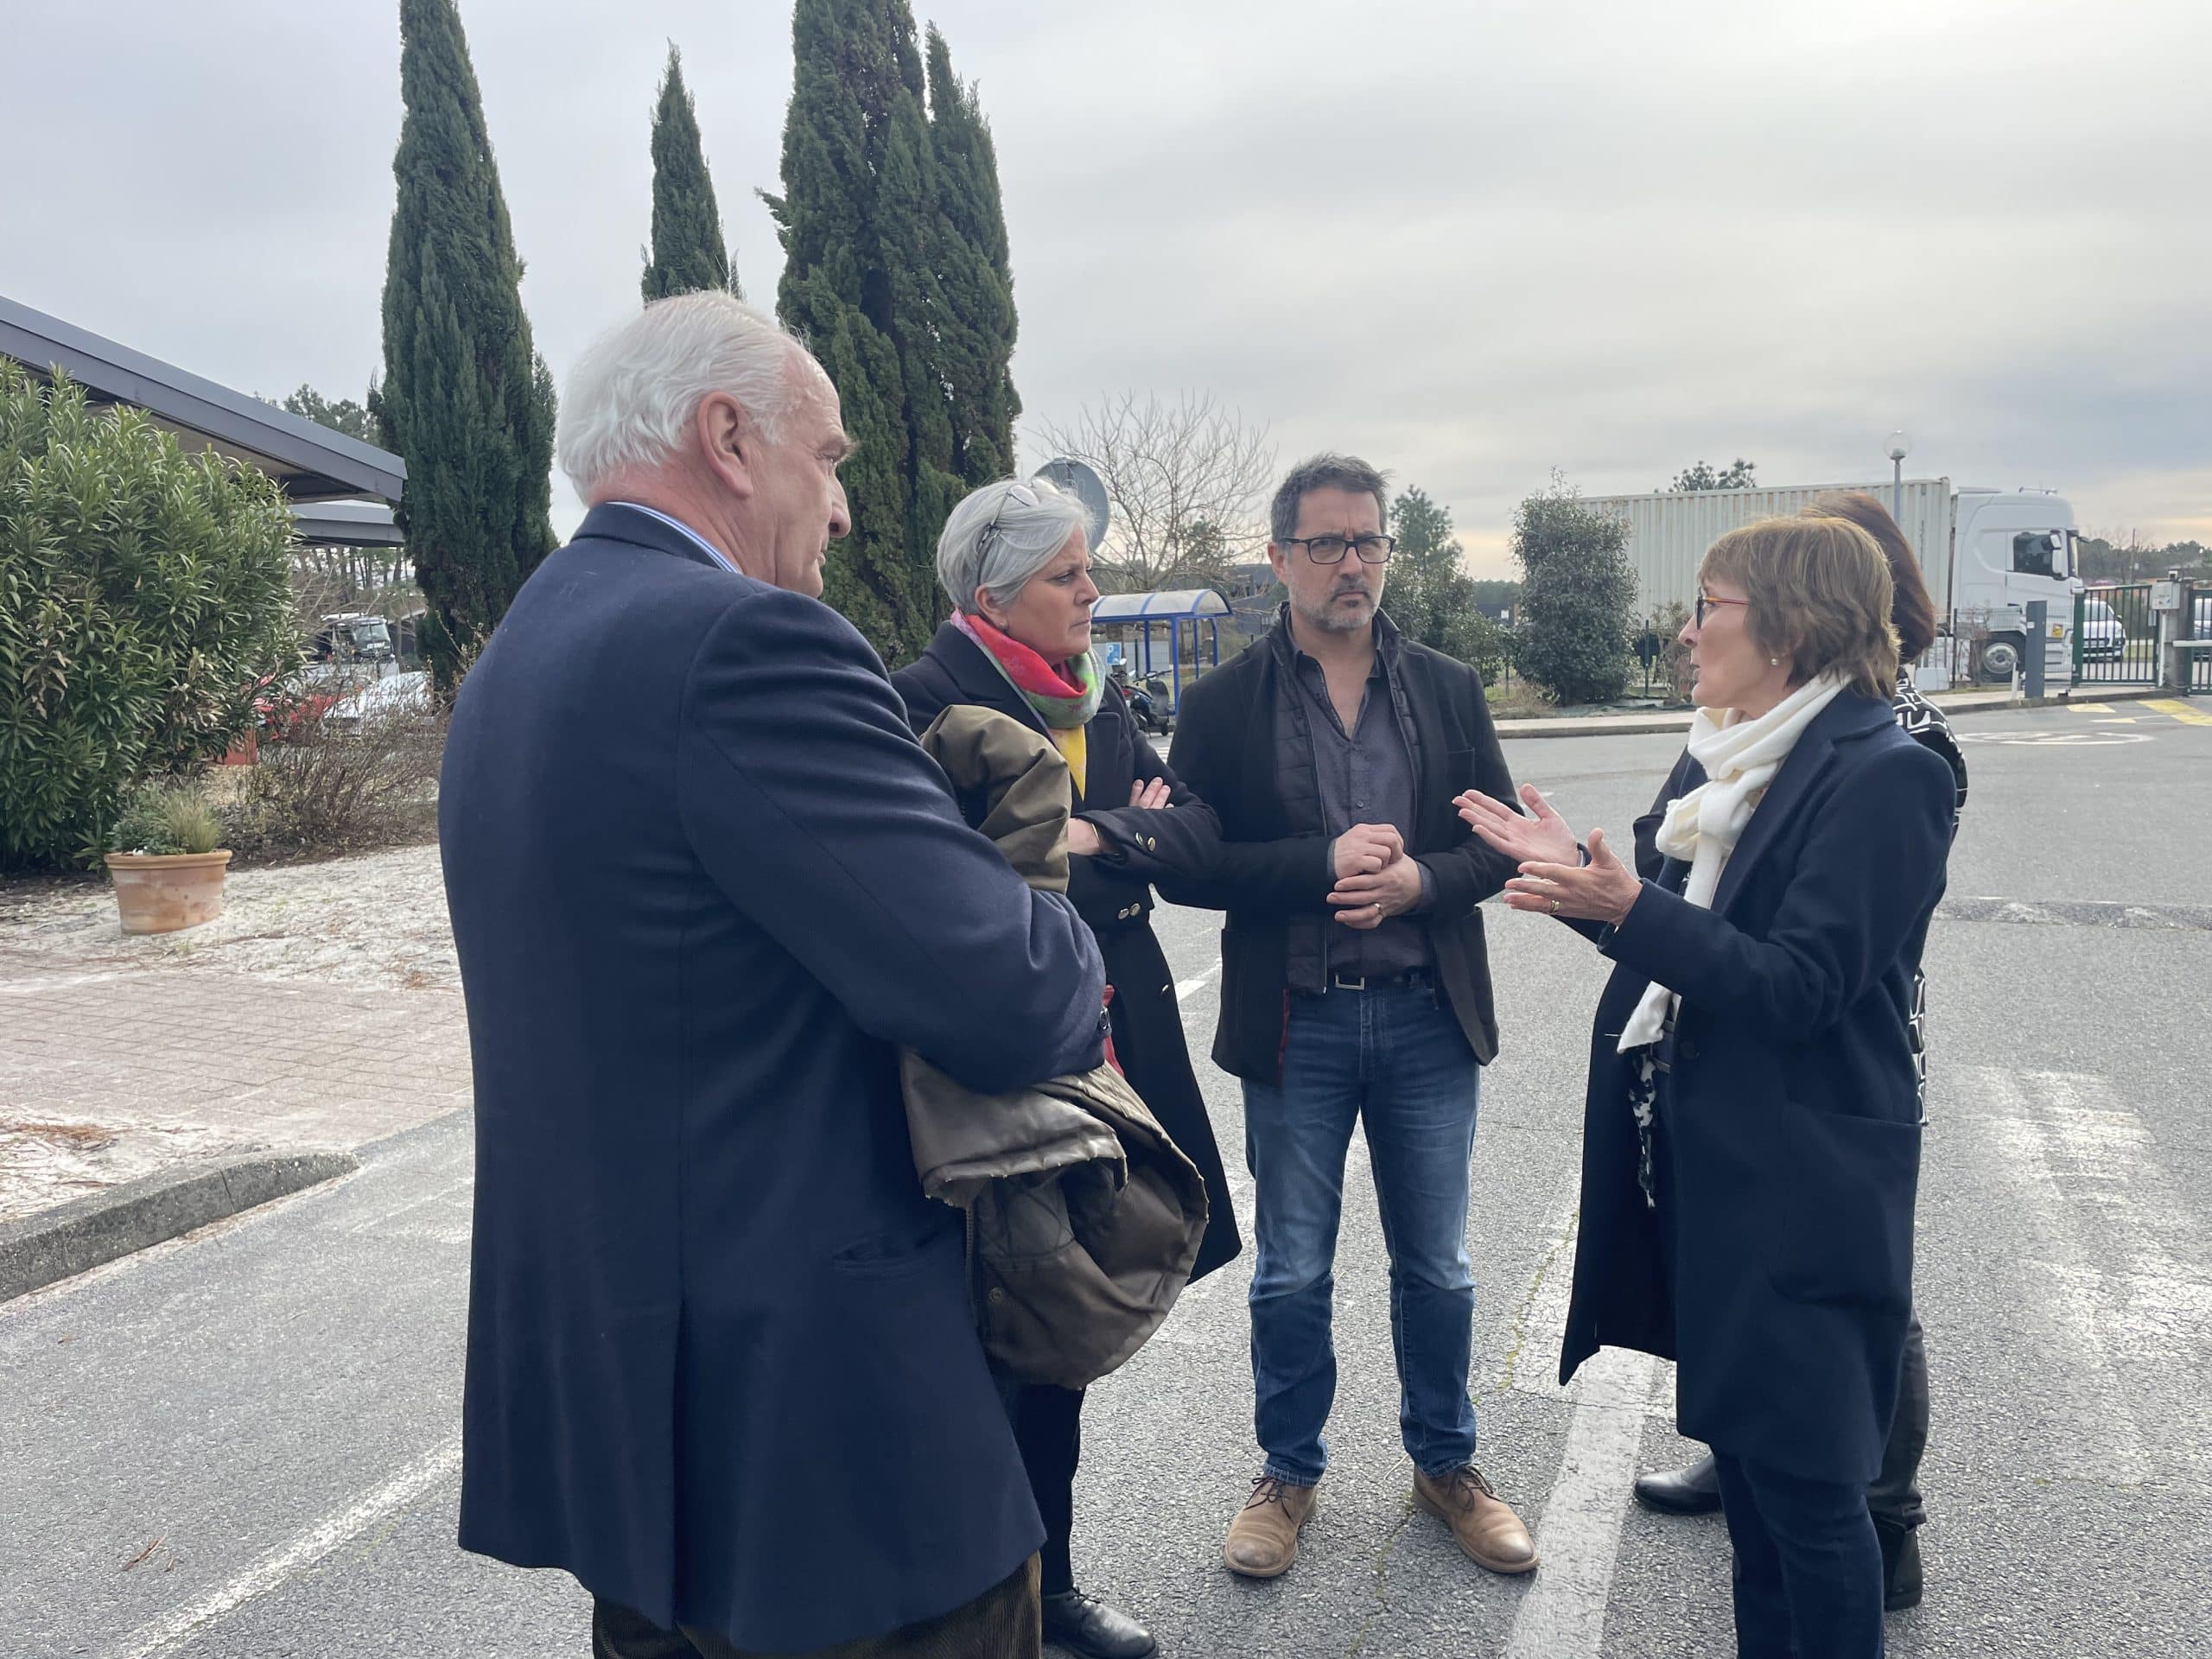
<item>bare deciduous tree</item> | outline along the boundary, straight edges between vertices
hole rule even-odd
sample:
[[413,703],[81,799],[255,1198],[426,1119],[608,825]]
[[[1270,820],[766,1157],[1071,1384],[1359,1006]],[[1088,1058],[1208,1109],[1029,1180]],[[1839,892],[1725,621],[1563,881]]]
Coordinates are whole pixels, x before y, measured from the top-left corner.
[[1249,427],[1235,410],[1223,408],[1208,394],[1185,393],[1172,404],[1154,394],[1123,392],[1084,407],[1071,423],[1042,423],[1034,437],[1046,455],[1082,460],[1099,474],[1109,498],[1113,523],[1103,547],[1093,553],[1101,584],[1110,591],[1135,592],[1223,584],[1228,568],[1256,556],[1268,538],[1263,502],[1275,479],[1274,451],[1264,427]]

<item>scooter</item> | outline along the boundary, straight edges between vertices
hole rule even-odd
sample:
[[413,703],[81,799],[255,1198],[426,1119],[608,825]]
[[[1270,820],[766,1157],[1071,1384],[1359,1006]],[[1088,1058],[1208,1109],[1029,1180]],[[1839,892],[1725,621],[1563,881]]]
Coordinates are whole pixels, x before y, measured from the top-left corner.
[[1127,693],[1129,709],[1142,727],[1156,734],[1166,734],[1172,723],[1167,706],[1168,689],[1162,679],[1156,676],[1148,677],[1140,685],[1130,688]]

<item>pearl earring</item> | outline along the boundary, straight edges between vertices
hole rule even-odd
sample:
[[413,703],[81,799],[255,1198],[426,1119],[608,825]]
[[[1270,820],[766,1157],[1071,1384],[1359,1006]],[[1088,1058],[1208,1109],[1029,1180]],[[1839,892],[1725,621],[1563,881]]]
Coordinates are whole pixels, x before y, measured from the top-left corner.
[[1770,657],[1770,665],[1779,666],[1779,660],[1778,657]]

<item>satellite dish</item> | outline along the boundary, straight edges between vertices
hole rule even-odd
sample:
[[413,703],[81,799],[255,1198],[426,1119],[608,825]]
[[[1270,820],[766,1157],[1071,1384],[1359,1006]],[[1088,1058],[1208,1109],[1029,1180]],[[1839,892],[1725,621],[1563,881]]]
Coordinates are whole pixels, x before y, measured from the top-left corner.
[[1094,469],[1080,461],[1063,458],[1048,461],[1032,475],[1075,496],[1085,509],[1087,538],[1090,550],[1095,554],[1099,549],[1111,524],[1109,499],[1103,482]]

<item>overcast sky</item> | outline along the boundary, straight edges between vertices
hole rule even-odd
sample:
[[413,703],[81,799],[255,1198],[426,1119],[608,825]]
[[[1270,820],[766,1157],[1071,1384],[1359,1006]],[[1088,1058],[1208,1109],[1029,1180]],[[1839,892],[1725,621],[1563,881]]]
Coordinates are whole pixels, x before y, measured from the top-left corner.
[[[1285,461],[1322,447],[1353,450],[1449,505],[1478,573],[1503,572],[1512,506],[1557,467],[1591,494],[1656,489],[1688,462],[1748,456],[1772,485],[1886,477],[1883,438],[1901,424],[1916,438],[1908,474],[2063,490],[2088,531],[2212,539],[2212,16],[2203,0],[1495,0],[1402,5],[1385,0],[918,0],[981,92],[997,140],[1022,329],[1014,373],[1030,418],[1065,418],[1100,391],[1205,390],[1269,429]],[[27,0],[7,9],[11,68],[0,116],[0,293],[241,390],[359,397],[376,369],[398,110],[397,7],[385,0]],[[649,110],[668,38],[681,46],[747,295],[772,306],[781,255],[755,188],[776,186],[791,73],[788,8],[763,0],[463,0],[462,10],[521,254],[535,339],[559,378],[592,335],[633,308],[650,210]],[[574,498],[556,481],[556,523],[574,524]]]

